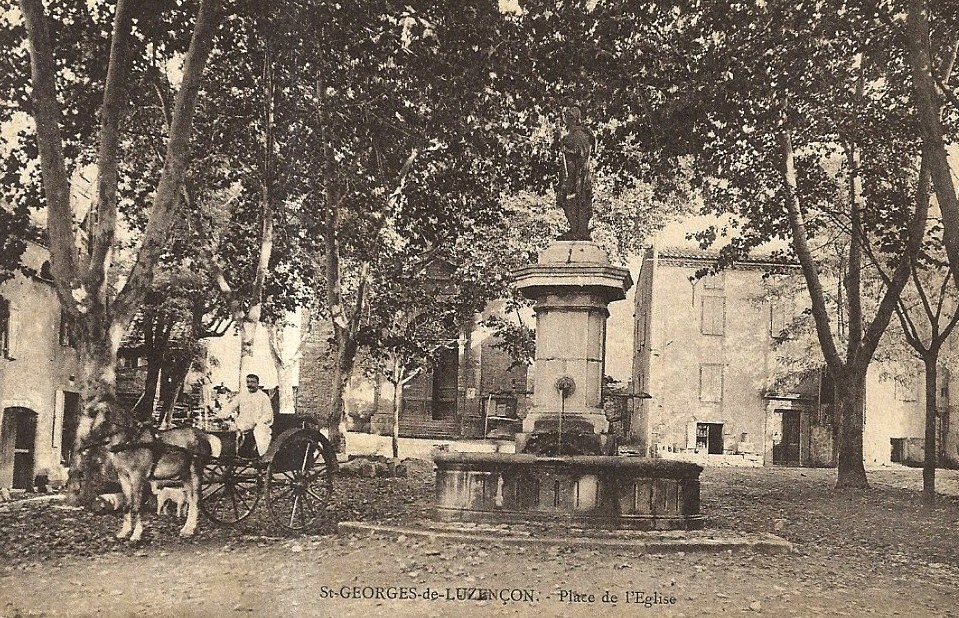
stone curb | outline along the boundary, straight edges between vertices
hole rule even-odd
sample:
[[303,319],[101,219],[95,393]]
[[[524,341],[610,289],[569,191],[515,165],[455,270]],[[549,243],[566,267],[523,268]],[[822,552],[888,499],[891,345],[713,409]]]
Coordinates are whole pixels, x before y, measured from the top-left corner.
[[459,530],[440,530],[423,528],[394,526],[357,522],[344,521],[337,524],[339,533],[416,537],[436,541],[499,543],[518,545],[557,545],[577,547],[617,547],[634,549],[647,553],[750,551],[760,553],[789,553],[795,550],[793,543],[770,533],[741,535],[724,534],[707,537],[666,538],[647,533],[637,533],[631,537],[596,538],[570,535],[537,537],[514,535],[505,530],[502,534],[494,534],[484,530],[469,531]]

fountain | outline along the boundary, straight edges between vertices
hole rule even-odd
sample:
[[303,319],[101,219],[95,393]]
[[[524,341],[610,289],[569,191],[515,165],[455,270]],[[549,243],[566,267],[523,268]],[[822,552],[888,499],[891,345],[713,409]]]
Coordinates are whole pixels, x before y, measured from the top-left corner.
[[651,530],[700,529],[704,520],[700,512],[699,466],[692,463],[612,455],[616,449],[602,405],[608,303],[623,299],[632,282],[628,269],[611,265],[605,252],[590,240],[588,225],[591,214],[592,189],[589,158],[595,144],[592,135],[581,126],[579,110],[571,107],[566,112],[567,132],[559,142],[563,160],[556,198],[570,222],[570,230],[539,254],[537,263],[514,272],[514,285],[524,296],[535,301],[536,327],[533,403],[516,438],[516,454],[439,452],[435,457],[437,519],[449,522],[515,523],[533,521],[559,523],[585,528]]

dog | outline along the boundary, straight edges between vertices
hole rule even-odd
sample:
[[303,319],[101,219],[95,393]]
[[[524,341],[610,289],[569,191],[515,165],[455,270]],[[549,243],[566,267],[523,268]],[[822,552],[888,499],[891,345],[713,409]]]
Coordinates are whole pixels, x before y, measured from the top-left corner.
[[158,515],[165,513],[167,503],[172,503],[176,508],[176,516],[179,518],[188,514],[188,508],[186,492],[184,488],[174,486],[160,487],[151,481],[151,488],[153,493],[156,497]]

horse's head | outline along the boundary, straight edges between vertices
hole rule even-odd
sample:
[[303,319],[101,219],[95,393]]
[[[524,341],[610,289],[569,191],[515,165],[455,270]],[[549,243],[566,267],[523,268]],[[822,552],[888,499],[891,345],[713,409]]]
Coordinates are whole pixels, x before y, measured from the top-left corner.
[[77,431],[78,446],[82,449],[92,448],[107,439],[112,430],[111,415],[111,406],[107,401],[94,401],[86,407],[78,422]]

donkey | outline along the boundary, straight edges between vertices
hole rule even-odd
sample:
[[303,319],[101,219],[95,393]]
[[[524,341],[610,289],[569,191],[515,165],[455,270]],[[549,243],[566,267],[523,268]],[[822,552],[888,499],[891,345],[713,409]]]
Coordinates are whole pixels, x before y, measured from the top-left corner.
[[107,401],[94,404],[92,416],[85,419],[90,423],[89,434],[91,442],[88,447],[106,446],[108,460],[115,470],[125,498],[125,512],[123,525],[116,537],[120,539],[127,538],[132,542],[140,541],[143,530],[141,516],[144,488],[149,480],[182,480],[188,508],[186,521],[179,533],[182,537],[193,536],[197,523],[202,466],[212,453],[206,434],[195,428],[181,428],[157,431],[149,423],[124,422],[117,419],[118,412]]

